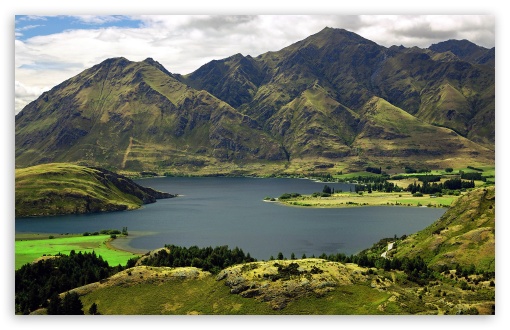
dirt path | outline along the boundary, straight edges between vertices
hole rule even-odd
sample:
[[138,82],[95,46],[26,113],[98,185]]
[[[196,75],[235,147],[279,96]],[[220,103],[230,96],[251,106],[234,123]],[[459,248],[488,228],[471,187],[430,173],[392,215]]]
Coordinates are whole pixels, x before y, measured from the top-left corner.
[[125,166],[127,159],[128,156],[131,151],[131,150],[133,143],[133,139],[131,136],[130,139],[129,144],[124,155],[121,167],[123,170],[125,167]]

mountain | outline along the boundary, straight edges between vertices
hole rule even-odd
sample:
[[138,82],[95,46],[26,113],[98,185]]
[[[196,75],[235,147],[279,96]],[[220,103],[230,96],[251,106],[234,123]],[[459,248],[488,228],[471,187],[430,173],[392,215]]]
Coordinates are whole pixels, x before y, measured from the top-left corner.
[[434,223],[425,229],[408,237],[397,244],[395,256],[396,258],[421,256],[430,266],[446,266],[453,269],[457,264],[466,269],[472,265],[475,269],[495,272],[495,187],[474,189],[455,201],[443,216]]
[[495,66],[495,48],[488,49],[477,45],[469,41],[464,39],[465,40],[450,40],[437,43],[430,46],[429,49],[435,52],[439,53],[443,53],[450,52],[456,56],[461,60],[469,62],[473,64],[485,64]]
[[106,60],[55,87],[24,108],[16,117],[16,165],[26,166],[50,162],[83,162],[88,164],[108,166],[115,169],[130,169],[139,170],[170,166],[175,164],[181,166],[201,166],[212,160],[254,159],[275,160],[286,158],[284,152],[269,134],[265,132],[250,118],[238,112],[226,103],[206,92],[196,90],[178,81],[158,63],[151,59],[140,62],[131,62],[124,58],[116,58]]
[[318,163],[341,164],[340,168],[362,166],[366,164],[390,165],[423,164],[434,168],[470,163],[494,164],[495,138],[495,72],[490,60],[490,51],[478,46],[452,41],[433,45],[428,49],[381,46],[354,33],[340,29],[325,28],[320,32],[280,50],[253,57],[240,54],[207,63],[188,75],[173,74],[151,58],[141,62],[132,62],[123,58],[109,59],[58,85],[25,107],[16,117],[16,167],[23,167],[41,163],[66,161],[104,166],[115,170],[210,174],[219,173],[255,174],[305,170]]
[[[212,80],[210,85],[205,83],[203,77],[211,74],[209,63],[189,75],[186,80],[191,85],[196,81],[201,81],[200,87],[221,98],[233,98],[224,89],[222,94],[215,94],[216,81],[223,81],[242,71],[245,81],[251,81],[250,94],[254,94],[252,99],[238,106],[239,110],[262,123],[273,120],[279,109],[291,102],[303,92],[317,86],[324,88],[335,101],[354,111],[361,109],[372,96],[379,96],[430,124],[447,127],[468,138],[490,149],[494,149],[494,123],[495,93],[494,66],[468,62],[469,49],[475,53],[472,57],[482,57],[484,48],[474,45],[462,52],[456,51],[462,57],[446,56],[443,52],[453,52],[443,47],[433,47],[427,49],[396,47],[386,48],[346,30],[326,28],[320,32],[279,51],[262,54],[254,59],[258,65],[250,58],[251,67],[258,68],[256,79],[250,79],[243,67],[238,66],[236,71],[227,71],[220,79]],[[215,63],[215,68],[231,62],[230,58]],[[447,45],[455,44],[451,40]],[[261,80],[261,69],[264,74]]]
[[150,188],[142,187],[127,178],[104,169],[87,167],[70,164],[46,164],[15,170],[15,217],[88,213],[104,211],[118,211],[138,208],[143,204],[154,203],[158,199],[177,197],[171,194],[157,191]]

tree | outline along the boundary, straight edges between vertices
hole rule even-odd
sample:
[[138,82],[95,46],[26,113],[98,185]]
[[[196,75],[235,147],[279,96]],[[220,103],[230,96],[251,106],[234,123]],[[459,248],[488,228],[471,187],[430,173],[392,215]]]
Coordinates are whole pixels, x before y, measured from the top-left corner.
[[284,258],[283,253],[281,252],[279,252],[277,256],[278,261],[279,260],[283,260]]
[[331,194],[332,192],[331,187],[330,187],[327,185],[325,185],[323,189],[323,193]]
[[292,251],[291,256],[291,260],[295,260],[296,258],[294,253]]
[[84,315],[84,313],[82,309],[83,305],[77,293],[73,292],[69,293],[68,291],[62,300],[61,309],[61,314],[64,315]]
[[92,315],[99,315],[100,313],[98,311],[97,305],[95,302],[90,306],[89,310],[89,314]]
[[54,292],[51,297],[47,308],[47,314],[50,315],[57,315],[61,314],[61,304],[62,302],[57,292]]
[[449,173],[453,172],[453,168],[449,167],[450,168],[446,168],[445,171],[445,172]]

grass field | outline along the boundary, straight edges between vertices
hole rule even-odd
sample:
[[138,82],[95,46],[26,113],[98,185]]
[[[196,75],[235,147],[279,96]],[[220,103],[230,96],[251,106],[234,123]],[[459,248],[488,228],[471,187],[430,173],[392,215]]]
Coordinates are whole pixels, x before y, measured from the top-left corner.
[[57,236],[51,239],[47,236],[42,234],[32,234],[18,237],[15,243],[15,266],[17,270],[26,263],[30,263],[41,257],[55,255],[59,253],[64,254],[69,254],[72,249],[76,252],[94,252],[108,262],[110,266],[125,265],[128,260],[138,255],[137,254],[113,249],[107,246],[107,242],[111,239],[109,235],[79,236],[65,236],[61,237]]
[[391,205],[414,206],[446,207],[450,206],[452,202],[459,197],[455,196],[432,197],[428,195],[421,197],[413,197],[411,193],[407,192],[391,193],[378,192],[358,194],[345,192],[343,193],[337,193],[330,197],[319,197],[303,196],[283,201],[281,202],[286,205],[313,207],[348,207],[371,206],[386,206]]

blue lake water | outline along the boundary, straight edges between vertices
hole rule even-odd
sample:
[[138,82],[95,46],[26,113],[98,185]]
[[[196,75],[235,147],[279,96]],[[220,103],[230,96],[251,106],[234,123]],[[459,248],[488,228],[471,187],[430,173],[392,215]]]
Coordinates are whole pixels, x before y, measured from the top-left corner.
[[[261,261],[282,252],[288,259],[293,251],[297,257],[336,253],[354,254],[371,246],[381,238],[408,235],[423,229],[439,218],[446,210],[438,208],[399,207],[321,208],[289,207],[262,201],[266,196],[277,197],[286,192],[309,194],[323,189],[324,184],[302,179],[217,178],[152,178],[137,180],[139,184],[163,191],[182,195],[177,198],[160,200],[133,211],[35,218],[17,218],[15,228],[16,232],[65,233],[78,233],[98,231],[102,229],[121,229],[128,226],[128,231],[145,232],[150,234],[134,237],[130,243],[131,248],[147,250],[163,247],[166,243],[188,247],[194,245],[201,247],[227,245],[232,248],[239,247]],[[349,191],[349,184],[327,183],[336,190]]]

